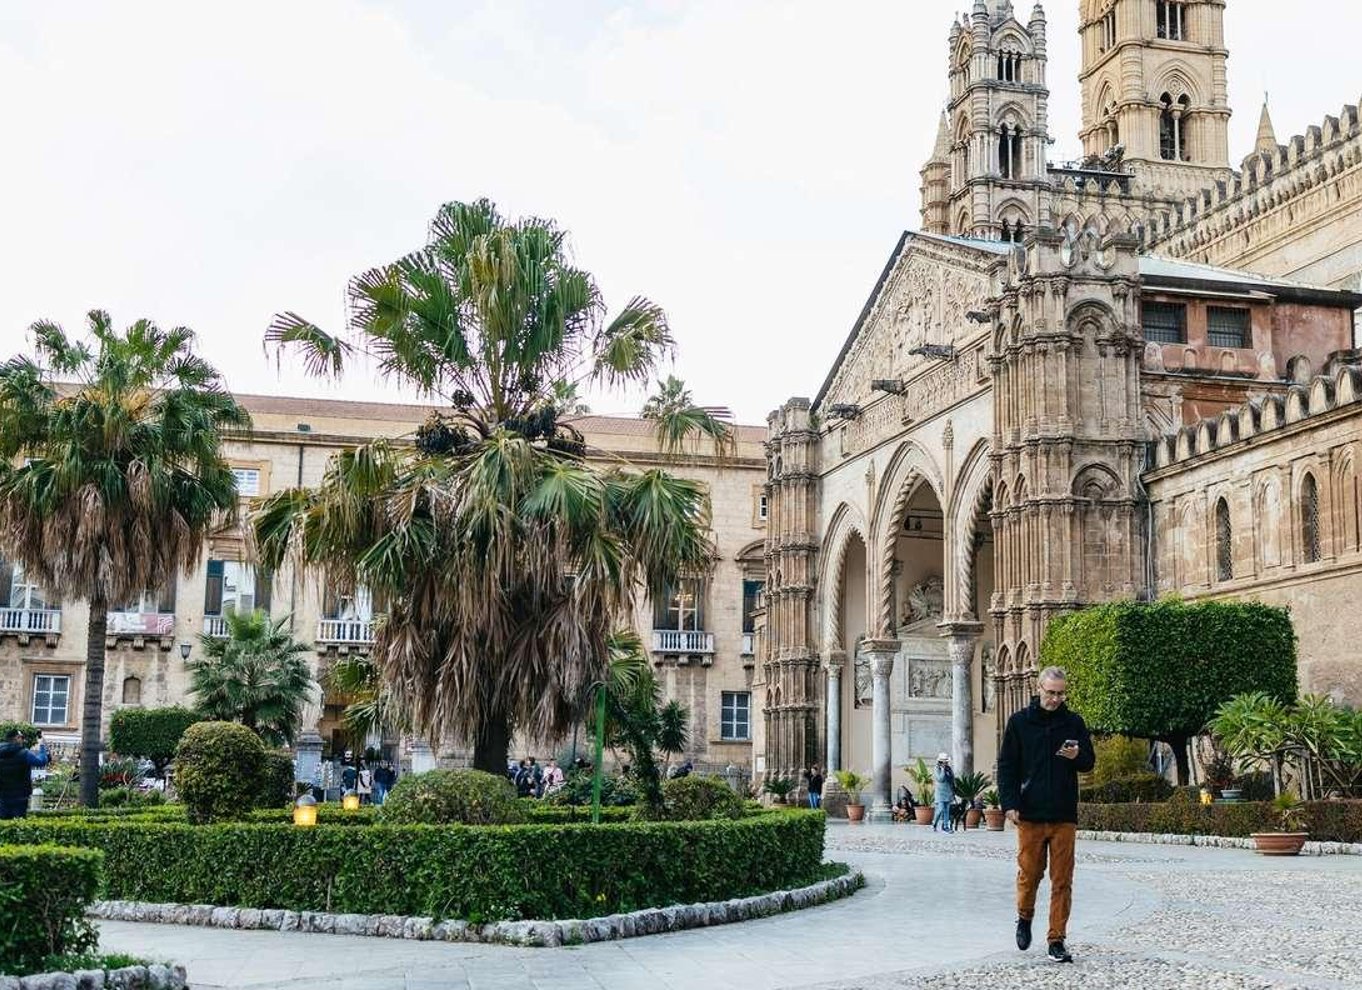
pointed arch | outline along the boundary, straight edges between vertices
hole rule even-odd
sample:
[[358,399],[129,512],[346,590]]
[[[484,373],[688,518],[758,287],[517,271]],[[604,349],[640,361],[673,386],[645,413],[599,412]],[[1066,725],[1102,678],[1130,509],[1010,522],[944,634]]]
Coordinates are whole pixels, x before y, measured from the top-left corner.
[[874,627],[876,634],[887,638],[893,635],[894,622],[893,607],[893,563],[899,527],[909,500],[920,484],[927,484],[944,510],[948,502],[944,494],[943,473],[927,451],[914,441],[908,440],[901,444],[884,472],[884,481],[876,495],[872,526],[877,542],[868,550],[875,555],[876,566],[873,575]]
[[[845,579],[844,565],[848,550],[854,539],[859,539],[866,549],[869,562],[869,543],[866,537],[867,528],[862,511],[843,501],[833,513],[822,544],[819,586],[822,609],[822,640],[821,647],[824,651],[840,649],[844,639],[845,619],[841,609],[841,597]],[[870,616],[866,616],[868,629],[870,624]]]
[[949,560],[953,562],[955,581],[947,584],[955,594],[945,603],[948,614],[979,617],[970,611],[971,593],[975,583],[975,561],[974,546],[981,517],[993,509],[994,474],[989,456],[990,445],[987,439],[981,439],[971,448],[960,468],[948,516],[953,521],[949,532],[954,535],[953,545],[948,548]]

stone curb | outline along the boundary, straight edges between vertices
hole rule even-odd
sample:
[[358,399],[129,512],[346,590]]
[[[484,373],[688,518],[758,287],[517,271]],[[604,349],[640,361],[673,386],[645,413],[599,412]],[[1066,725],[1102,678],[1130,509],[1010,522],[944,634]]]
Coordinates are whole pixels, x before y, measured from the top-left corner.
[[97,969],[68,972],[54,972],[18,977],[0,975],[0,990],[186,990],[189,986],[184,966],[136,965],[108,970]]
[[[1144,844],[1160,844],[1242,849],[1255,849],[1253,840],[1246,837],[1233,837],[1204,835],[1078,830],[1077,837],[1087,840]],[[1301,854],[1308,855],[1362,855],[1362,843],[1306,841]]]
[[[478,924],[460,920],[435,921],[428,917],[350,914],[122,901],[94,901],[86,914],[96,919],[247,929],[371,936],[439,941],[495,943],[538,947],[583,944],[742,921],[814,906],[845,897],[864,885],[864,875],[856,869],[846,875],[797,889],[723,901],[653,908],[583,920],[545,921],[506,921]],[[41,990],[69,990],[65,987],[45,986]]]

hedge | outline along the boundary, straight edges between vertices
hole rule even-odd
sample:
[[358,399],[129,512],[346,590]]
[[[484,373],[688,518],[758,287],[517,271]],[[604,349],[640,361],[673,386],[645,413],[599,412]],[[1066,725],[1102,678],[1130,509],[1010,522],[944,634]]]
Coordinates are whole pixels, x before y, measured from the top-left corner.
[[84,918],[85,908],[97,895],[104,853],[91,848],[66,848],[48,844],[30,845],[0,845],[0,973],[23,974],[41,972],[48,956],[89,951],[96,945],[97,933]]
[[820,878],[825,820],[820,811],[792,810],[734,821],[631,823],[604,828],[587,825],[460,826],[376,825],[369,828],[228,823],[210,825],[33,818],[0,824],[0,841],[51,842],[102,849],[106,855],[106,898],[316,911],[461,918],[478,923],[491,920],[584,918],[670,904],[722,900],[805,885]]
[[203,720],[203,716],[185,707],[139,708],[133,707],[116,710],[110,719],[109,747],[112,752],[125,756],[142,757],[152,760],[160,773],[173,757],[181,737],[189,726]]
[[1152,773],[1141,773],[1123,777],[1118,777],[1101,784],[1080,788],[1079,798],[1082,802],[1108,804],[1134,802],[1159,802],[1167,800],[1174,792],[1173,786],[1162,776]]
[[[1084,804],[1079,807],[1079,828],[1101,831],[1138,832],[1246,837],[1252,833],[1274,829],[1272,808],[1269,802],[1222,803],[1205,806],[1191,802],[1174,800],[1162,803]],[[1362,801],[1321,801],[1306,803],[1310,838],[1316,841],[1362,843]]]

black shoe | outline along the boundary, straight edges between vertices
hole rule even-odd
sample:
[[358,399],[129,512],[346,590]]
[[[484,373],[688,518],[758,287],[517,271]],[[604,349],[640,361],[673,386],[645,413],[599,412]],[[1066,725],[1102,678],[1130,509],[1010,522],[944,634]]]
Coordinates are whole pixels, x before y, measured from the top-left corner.
[[1032,941],[1031,920],[1027,919],[1019,918],[1016,923],[1016,942],[1018,949],[1024,951],[1029,949]]
[[1066,948],[1062,940],[1050,941],[1047,954],[1049,959],[1054,962],[1063,963],[1073,963],[1073,958]]

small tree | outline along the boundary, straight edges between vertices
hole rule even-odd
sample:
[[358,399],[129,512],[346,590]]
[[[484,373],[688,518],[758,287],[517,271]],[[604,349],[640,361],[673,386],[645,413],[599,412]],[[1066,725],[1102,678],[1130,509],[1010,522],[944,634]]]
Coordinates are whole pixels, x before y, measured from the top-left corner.
[[302,717],[302,708],[312,694],[313,684],[310,668],[302,656],[308,647],[293,640],[287,630],[287,618],[272,622],[264,612],[242,614],[228,613],[226,638],[201,637],[205,658],[190,663],[191,687],[198,711],[207,718],[240,722],[270,744],[291,743]]
[[1123,602],[1094,606],[1052,620],[1041,648],[1041,664],[1064,666],[1069,676],[1068,704],[1083,717],[1093,731],[1164,740],[1174,749],[1180,785],[1189,783],[1188,741],[1200,732],[1222,703],[1238,694],[1258,690],[1284,703],[1294,702],[1297,692],[1296,639],[1287,610],[1257,603],[1212,601],[1190,604],[1173,598],[1150,604]]
[[110,750],[120,755],[149,759],[154,764],[157,777],[162,775],[173,756],[183,734],[189,726],[204,719],[199,713],[183,707],[165,707],[151,709],[131,708],[121,709],[113,714],[110,724]]
[[259,737],[244,726],[231,722],[212,721],[195,723],[184,732],[175,756],[177,788],[191,822],[202,823],[245,817],[247,812],[258,805],[261,789],[260,778],[266,750]]

